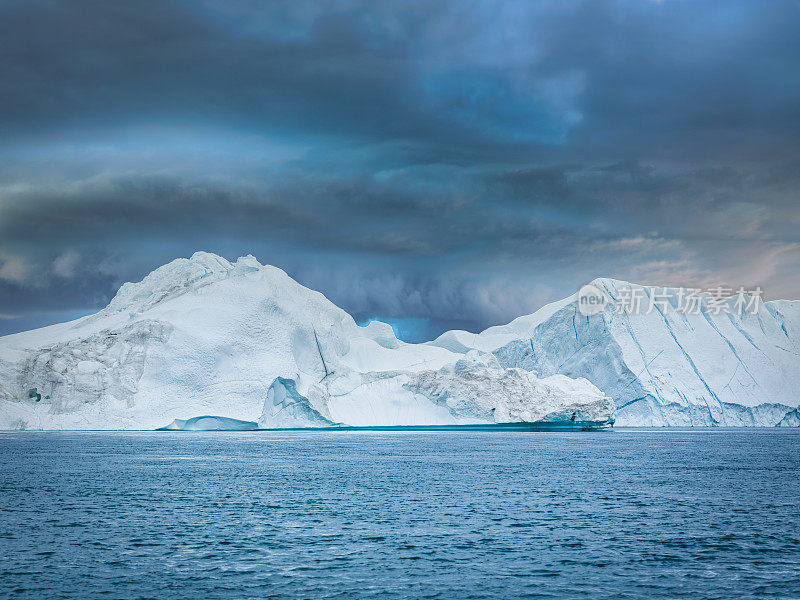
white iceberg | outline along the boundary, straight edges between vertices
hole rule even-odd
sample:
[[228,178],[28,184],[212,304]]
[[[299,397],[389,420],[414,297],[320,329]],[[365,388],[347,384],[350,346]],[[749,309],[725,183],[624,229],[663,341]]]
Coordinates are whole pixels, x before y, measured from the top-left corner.
[[585,379],[572,379],[560,374],[541,379],[527,370],[502,368],[494,356],[473,351],[467,357],[440,369],[419,371],[350,372],[334,374],[309,388],[307,397],[299,394],[293,381],[279,378],[273,383],[258,422],[261,428],[274,428],[304,426],[331,426],[337,424],[361,426],[458,425],[493,423],[577,421],[601,424],[612,422],[613,404],[605,394]]
[[[574,378],[586,378],[614,399],[616,424],[634,426],[760,426],[791,425],[796,422],[796,411],[800,397],[796,390],[800,381],[800,301],[773,301],[760,304],[754,314],[733,310],[712,310],[705,295],[697,315],[677,310],[678,289],[657,290],[670,304],[670,310],[659,309],[658,302],[649,303],[655,290],[607,278],[591,282],[611,300],[602,313],[588,317],[578,312],[575,295],[502,327],[493,327],[478,335],[449,331],[430,344],[457,352],[467,352],[475,347],[494,354],[503,366],[522,368],[544,376],[559,373]],[[644,299],[644,309],[637,314],[617,313],[611,307],[624,290],[638,290]]]
[[[653,314],[637,316],[605,314],[582,317],[571,297],[484,333],[448,332],[428,344],[408,344],[397,339],[389,325],[375,321],[364,328],[321,294],[303,287],[278,268],[260,265],[251,255],[231,262],[212,254],[200,252],[158,268],[140,282],[124,284],[108,306],[96,314],[78,320],[0,338],[0,429],[152,429],[188,415],[220,415],[269,427],[348,425],[434,425],[574,419],[609,422],[615,403],[617,423],[629,425],[770,425],[795,423],[798,400],[795,387],[800,379],[800,302],[768,302],[754,315],[736,318],[706,314],[688,317]],[[621,283],[600,279],[595,283],[613,296]]]
[[198,416],[187,420],[175,419],[168,425],[156,429],[163,431],[171,430],[190,431],[249,431],[258,429],[258,424],[255,422],[216,416]]
[[[259,421],[270,426],[322,426],[332,423],[376,425],[453,423],[481,419],[486,422],[522,418],[519,407],[506,404],[501,376],[496,391],[486,386],[470,400],[445,400],[424,386],[433,379],[419,374],[445,369],[462,399],[466,378],[452,370],[463,354],[427,344],[407,344],[397,339],[390,326],[376,321],[363,328],[321,294],[303,287],[278,268],[260,265],[253,257],[243,257],[233,263],[210,253],[196,253],[189,259],[178,259],[152,272],[140,282],[124,284],[108,306],[96,314],[75,321],[0,338],[0,428],[57,429],[154,429],[188,414],[207,415],[219,414],[241,421]],[[553,396],[566,406],[575,403],[573,388],[555,386]],[[531,382],[519,403],[535,404],[546,397]],[[497,393],[495,416],[483,408],[463,406],[473,400],[482,407],[493,393]],[[504,371],[496,361],[492,368],[500,374]]]

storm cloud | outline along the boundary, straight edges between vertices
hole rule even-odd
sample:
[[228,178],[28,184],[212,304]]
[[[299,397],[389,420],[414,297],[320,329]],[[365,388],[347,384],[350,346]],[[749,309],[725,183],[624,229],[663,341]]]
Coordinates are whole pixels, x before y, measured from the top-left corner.
[[5,0],[0,12],[0,334],[61,320],[101,308],[123,281],[139,279],[154,267],[202,248],[232,258],[249,253],[281,268],[363,320],[376,318],[393,322],[408,339],[424,339],[456,326],[476,331],[534,310],[600,275],[659,285],[764,287],[766,297],[800,297],[800,10],[797,2],[570,1],[564,2],[269,2],[135,2]]

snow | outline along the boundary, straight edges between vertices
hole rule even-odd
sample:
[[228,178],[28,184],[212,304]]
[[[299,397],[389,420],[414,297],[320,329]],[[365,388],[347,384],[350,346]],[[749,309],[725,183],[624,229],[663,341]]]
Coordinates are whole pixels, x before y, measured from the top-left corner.
[[[231,262],[212,254],[200,252],[158,268],[140,282],[124,284],[109,305],[96,314],[78,320],[0,338],[0,429],[152,429],[186,416],[215,414],[268,427],[347,425],[434,425],[571,419],[606,421],[614,410],[618,425],[790,425],[798,421],[796,384],[800,379],[800,302],[768,302],[754,315],[652,313],[645,315],[614,314],[609,310],[589,318],[579,314],[573,296],[479,334],[453,330],[426,344],[408,344],[397,339],[389,325],[375,321],[361,328],[348,314],[319,293],[303,287],[278,268],[262,265],[250,255]],[[600,278],[593,283],[613,298],[627,283]]]

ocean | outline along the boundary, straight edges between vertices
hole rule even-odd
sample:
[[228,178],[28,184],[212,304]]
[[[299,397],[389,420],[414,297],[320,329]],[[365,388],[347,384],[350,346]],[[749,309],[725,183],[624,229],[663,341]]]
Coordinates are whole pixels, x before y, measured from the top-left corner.
[[0,598],[142,599],[345,598],[799,598],[800,589],[800,430],[778,429],[615,430],[599,432],[263,432],[0,432]]

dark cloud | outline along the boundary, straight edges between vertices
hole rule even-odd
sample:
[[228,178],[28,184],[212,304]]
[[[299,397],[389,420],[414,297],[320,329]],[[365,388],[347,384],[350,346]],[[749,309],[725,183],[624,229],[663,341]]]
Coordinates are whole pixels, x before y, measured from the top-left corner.
[[641,280],[645,283],[764,285],[768,295],[800,295],[799,182],[800,178],[800,6],[795,2],[570,1],[557,3],[301,2],[136,2],[12,0],[0,3],[0,315],[0,333],[102,306],[119,284],[176,257],[204,248],[233,258],[250,252],[323,292],[360,319],[389,318],[407,335],[418,339],[456,325],[476,330],[534,309],[598,275]]

